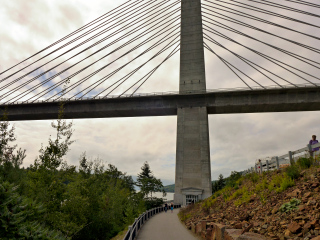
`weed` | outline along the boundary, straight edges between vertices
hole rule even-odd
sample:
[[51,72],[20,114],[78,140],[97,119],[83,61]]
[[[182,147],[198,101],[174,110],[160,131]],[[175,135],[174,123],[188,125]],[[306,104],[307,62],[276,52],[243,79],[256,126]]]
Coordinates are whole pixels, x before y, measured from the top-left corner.
[[291,202],[285,203],[278,209],[282,212],[287,212],[291,211],[298,208],[296,207],[302,202],[298,199],[294,198],[289,201]]
[[299,170],[296,164],[293,164],[286,168],[286,172],[289,177],[293,179],[295,179],[299,178],[300,174]]
[[299,158],[297,162],[298,165],[303,169],[310,168],[311,164],[312,166],[313,160],[312,158]]
[[282,192],[286,190],[288,188],[295,185],[295,183],[293,179],[288,176],[285,176],[282,181],[280,187],[276,189],[276,191],[277,193]]

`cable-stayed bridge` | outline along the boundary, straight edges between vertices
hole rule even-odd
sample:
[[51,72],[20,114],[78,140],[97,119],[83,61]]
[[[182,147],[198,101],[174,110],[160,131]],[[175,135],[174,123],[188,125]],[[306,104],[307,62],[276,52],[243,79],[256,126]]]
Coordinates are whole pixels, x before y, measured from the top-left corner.
[[[0,72],[0,102],[3,108],[7,107],[9,120],[31,120],[56,118],[58,111],[58,103],[62,101],[66,103],[65,118],[128,117],[178,115],[177,140],[176,191],[175,202],[186,204],[191,195],[203,199],[211,194],[211,179],[208,125],[208,114],[295,111],[314,111],[320,109],[319,78],[319,51],[320,27],[317,20],[320,16],[320,5],[313,1],[293,0],[286,0],[282,2],[267,0],[248,0],[244,1],[228,0],[162,0],[130,0],[110,11],[31,56]],[[159,92],[151,87],[169,84],[165,80],[170,77],[171,72],[166,70],[169,64],[172,69],[180,69],[179,92]],[[180,53],[180,65],[173,63],[172,59]],[[215,90],[209,90],[208,86],[213,86]]]

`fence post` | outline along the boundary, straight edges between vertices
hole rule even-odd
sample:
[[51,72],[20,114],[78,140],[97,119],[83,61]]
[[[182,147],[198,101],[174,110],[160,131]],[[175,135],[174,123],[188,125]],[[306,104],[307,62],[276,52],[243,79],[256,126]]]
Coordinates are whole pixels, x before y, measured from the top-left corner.
[[267,171],[269,171],[269,160],[266,160],[266,163]]
[[129,235],[129,240],[132,240],[132,226],[130,226],[128,227]]
[[293,156],[291,151],[289,151],[288,154],[289,156],[290,164],[291,166],[294,162],[293,161]]
[[310,144],[308,144],[307,146],[308,148],[310,158],[311,156],[310,152],[311,154],[312,152],[312,148]]
[[276,165],[278,171],[279,169],[279,159],[277,155],[276,157]]
[[254,173],[254,170],[252,166],[251,168],[251,172]]
[[262,162],[260,160],[259,164],[260,162],[260,174],[262,174]]
[[257,165],[255,163],[255,171],[257,174]]

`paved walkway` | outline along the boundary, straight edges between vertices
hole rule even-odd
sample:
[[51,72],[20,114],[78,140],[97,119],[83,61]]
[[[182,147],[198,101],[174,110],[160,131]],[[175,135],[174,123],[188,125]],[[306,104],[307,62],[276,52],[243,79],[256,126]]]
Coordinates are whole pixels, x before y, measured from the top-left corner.
[[179,220],[177,215],[180,209],[174,209],[172,214],[170,209],[167,213],[163,212],[155,215],[144,224],[138,234],[137,240],[197,240],[198,238],[193,235],[191,231],[187,230],[183,224]]

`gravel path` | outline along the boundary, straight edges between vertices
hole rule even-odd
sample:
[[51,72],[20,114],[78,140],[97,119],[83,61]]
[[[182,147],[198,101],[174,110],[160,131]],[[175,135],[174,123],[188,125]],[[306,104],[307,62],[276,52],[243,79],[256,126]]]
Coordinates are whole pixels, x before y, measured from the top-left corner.
[[180,209],[174,209],[172,214],[170,209],[167,213],[163,212],[158,214],[154,216],[145,223],[138,234],[137,239],[140,240],[198,240],[197,236],[194,236],[192,232],[186,229],[184,225],[179,220],[177,215]]

